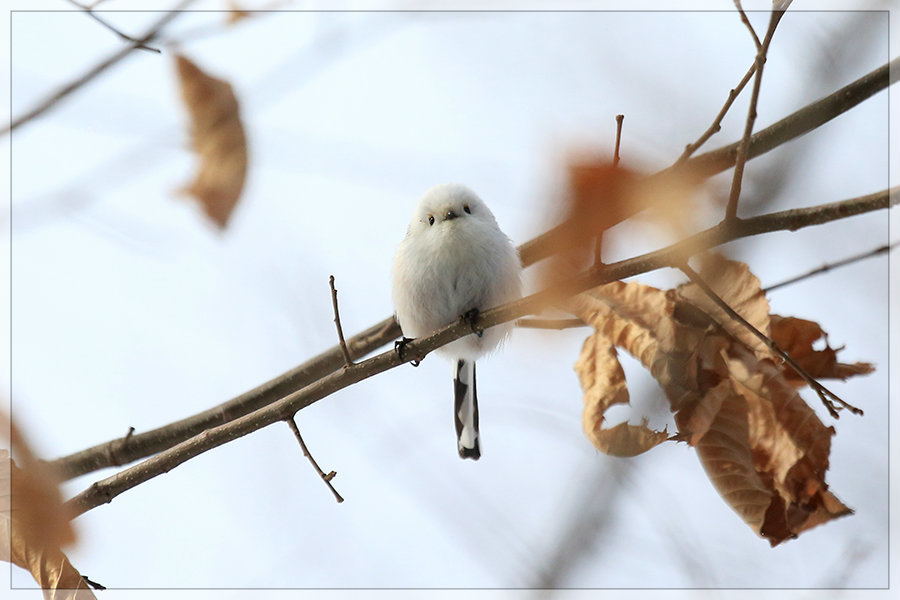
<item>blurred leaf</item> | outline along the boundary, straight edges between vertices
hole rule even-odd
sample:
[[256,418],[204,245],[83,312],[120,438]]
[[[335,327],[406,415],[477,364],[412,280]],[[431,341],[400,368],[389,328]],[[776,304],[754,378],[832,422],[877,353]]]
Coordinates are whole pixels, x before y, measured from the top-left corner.
[[[854,375],[873,373],[874,367],[871,363],[859,362],[850,364],[837,362],[836,356],[839,349],[832,349],[828,344],[823,350],[814,350],[812,344],[822,338],[827,342],[827,335],[816,322],[792,317],[783,317],[772,314],[771,319],[771,336],[780,347],[787,352],[804,369],[815,378],[838,378],[844,380]],[[806,386],[806,381],[789,366],[785,376],[790,383],[797,387]]]
[[247,168],[248,157],[245,133],[240,117],[238,103],[230,84],[207,74],[184,56],[177,55],[176,62],[183,100],[191,117],[191,133],[193,146],[200,159],[199,169],[192,183],[183,188],[182,192],[192,195],[200,202],[208,216],[221,228],[225,227],[243,189]]
[[240,8],[238,4],[235,0],[228,0],[227,4],[228,8],[226,22],[228,25],[232,25],[252,16],[251,12]]
[[[670,292],[635,283],[614,282],[577,295],[566,308],[596,329],[586,341],[576,367],[584,392],[584,427],[589,438],[598,449],[614,456],[633,456],[665,441],[667,432],[655,432],[646,427],[646,420],[639,427],[624,423],[603,430],[604,411],[613,404],[628,403],[629,396],[615,347],[623,348],[641,361],[665,391],[679,431],[675,438],[695,446],[702,464],[719,493],[752,529],[775,545],[821,523],[853,512],[829,492],[825,479],[834,428],[825,426],[797,392],[792,381],[795,374],[754,337],[748,337],[742,325],[733,322],[691,283]],[[736,310],[763,332],[770,331],[769,307],[757,279],[745,264],[710,256],[702,270],[705,280]],[[789,348],[798,352],[823,376],[863,374],[873,370],[865,363],[842,365],[811,349],[812,342],[825,335],[816,323],[773,316],[772,333]]]
[[74,538],[63,508],[55,482],[44,472],[37,468],[19,469],[10,458],[7,450],[0,450],[0,559],[11,562],[29,571],[48,599],[76,598],[80,600],[95,598],[85,581],[60,549],[61,544],[71,542]]

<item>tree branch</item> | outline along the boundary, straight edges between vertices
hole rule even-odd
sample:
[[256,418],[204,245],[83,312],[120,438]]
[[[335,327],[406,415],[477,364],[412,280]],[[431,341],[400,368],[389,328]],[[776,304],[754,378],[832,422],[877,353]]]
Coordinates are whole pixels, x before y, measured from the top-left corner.
[[756,61],[754,60],[750,67],[736,87],[730,90],[728,95],[724,104],[710,126],[695,142],[688,144],[673,166],[676,167],[680,166],[693,155],[694,152],[698,149],[713,135],[721,130],[721,123],[733,103],[754,74],[756,69]]
[[833,269],[849,265],[862,260],[886,253],[897,247],[900,242],[896,241],[890,244],[881,246],[870,251],[854,255],[831,263],[827,263],[820,267],[769,286],[763,289],[763,292],[767,294],[772,291],[829,271]]
[[[900,245],[900,240],[866,252],[853,255],[833,262],[766,287],[762,290],[766,295],[770,292],[804,280],[819,274],[825,273],[834,269],[850,265],[865,259],[888,253]],[[560,318],[556,319],[536,318],[524,318],[516,320],[516,327],[527,329],[552,330],[565,330],[574,328],[589,327],[589,325],[579,318]],[[894,200],[891,205],[897,204]]]
[[896,202],[899,187],[865,196],[807,208],[778,212],[738,221],[725,221],[678,243],[653,252],[607,265],[600,265],[561,283],[557,286],[480,313],[473,322],[459,321],[445,327],[426,337],[413,340],[406,344],[402,360],[396,351],[390,350],[343,369],[335,371],[267,406],[227,423],[207,430],[136,465],[95,483],[66,503],[66,507],[76,516],[110,501],[118,495],[207,451],[276,422],[291,418],[296,412],[333,393],[365,379],[413,360],[421,360],[433,350],[472,333],[472,327],[486,328],[540,311],[562,297],[568,297],[599,285],[676,264],[686,256],[736,239],[773,231],[794,230],[884,208]]
[[[335,346],[287,372],[219,405],[186,418],[155,429],[102,443],[48,463],[58,476],[65,480],[107,467],[124,465],[174,446],[205,430],[222,424],[252,412],[341,368],[345,361],[340,346]],[[392,316],[347,340],[347,345],[352,357],[364,356],[400,336],[402,332]]]
[[[49,462],[62,479],[69,479],[110,466],[120,466],[170,448],[211,427],[215,427],[252,412],[341,368],[345,361],[340,346],[335,346],[291,370],[224,403],[192,416],[146,432],[135,434],[124,444],[122,438],[105,442]],[[811,130],[845,112],[895,82],[900,69],[900,58],[896,58],[832,94],[801,109],[751,137],[748,157],[753,158]],[[688,169],[702,177],[712,176],[734,165],[737,142],[724,147],[675,164],[650,178],[666,178],[679,169]],[[346,341],[352,358],[364,356],[401,336],[401,330],[391,316]],[[549,256],[554,250],[566,245],[565,241],[572,228],[571,224],[563,223],[518,247],[523,266],[528,266]],[[648,205],[634,205],[632,215],[644,209]],[[117,460],[113,460],[109,447],[115,447]]]
[[69,2],[80,9],[97,22],[118,36],[119,38],[134,44],[135,48],[150,51],[156,53],[162,53],[159,49],[152,47],[146,45],[140,41],[124,33],[106,21],[94,12],[94,6],[86,6],[75,0],[69,0]]
[[749,31],[752,37],[758,54],[762,46],[759,38],[749,19],[744,11],[740,0],[734,0],[735,7],[738,11],[742,21]]
[[344,360],[344,366],[349,366],[353,364],[344,336],[340,318],[337,295],[337,291],[334,282],[335,280],[333,274],[329,278],[334,316],[334,321],[336,328],[340,346]]
[[590,326],[579,318],[549,319],[529,318],[531,319],[520,319],[516,321],[516,326],[522,328],[549,330],[563,330],[571,328],[586,327]]
[[167,12],[142,35],[129,45],[121,49],[89,70],[79,77],[63,86],[54,93],[20,116],[12,120],[9,125],[0,130],[0,135],[10,133],[25,123],[43,114],[69,95],[86,84],[130,54],[134,50],[152,41],[167,24],[195,0],[182,0],[175,8]]
[[[764,39],[761,44],[741,6],[739,0],[734,0],[743,20],[752,33],[757,49],[757,53],[755,61],[755,73],[744,133],[737,150],[734,175],[726,209],[726,219],[736,219],[737,207],[741,191],[744,168],[747,160],[752,131],[757,117],[757,105],[761,87],[761,81],[769,47],[777,26],[784,14],[784,10],[772,10],[769,23]],[[786,4],[790,4],[789,0]]]
[[[807,133],[849,110],[878,92],[895,83],[900,75],[900,56],[829,95],[802,108],[751,136],[747,159],[754,158]],[[722,172],[734,166],[740,141],[680,162],[649,177],[652,183],[662,185],[671,176],[686,172],[701,180]],[[547,257],[561,247],[567,247],[567,240],[577,228],[572,223],[564,222],[521,246],[519,250],[523,262],[534,263]],[[618,211],[617,220],[602,225],[611,226],[649,207],[650,199],[646,198],[644,202],[636,202],[625,211]]]
[[288,425],[294,434],[299,444],[304,455],[309,461],[320,477],[330,490],[338,503],[342,503],[344,500],[334,487],[331,481],[336,475],[335,471],[331,471],[327,474],[322,470],[308,449],[305,443],[293,417],[285,420]]

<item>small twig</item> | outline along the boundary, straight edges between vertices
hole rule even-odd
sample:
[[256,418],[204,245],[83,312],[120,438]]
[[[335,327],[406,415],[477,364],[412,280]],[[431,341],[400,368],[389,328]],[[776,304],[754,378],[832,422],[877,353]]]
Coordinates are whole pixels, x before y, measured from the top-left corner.
[[813,276],[830,271],[832,269],[846,266],[861,260],[879,255],[890,251],[900,245],[900,241],[896,241],[889,245],[884,245],[868,252],[862,253],[827,264],[803,274],[795,276],[791,278],[775,284],[763,289],[764,294],[779,288],[790,285]]
[[742,21],[748,29],[752,36],[758,53],[761,48],[761,43],[759,38],[756,32],[743,9],[740,0],[734,0],[734,3],[740,15]]
[[[620,161],[620,147],[622,128],[624,117],[623,113],[615,116],[616,124],[616,135],[613,160],[613,168],[617,167]],[[594,267],[603,265],[602,254],[603,228],[596,235],[594,247]]]
[[130,36],[124,33],[103,19],[94,12],[94,8],[100,2],[96,2],[91,6],[87,6],[82,4],[76,0],[68,0],[69,2],[83,11],[98,23],[114,33],[122,39],[133,44],[135,48],[150,51],[156,53],[161,53],[161,50],[148,46],[141,41]]
[[838,409],[832,399],[854,414],[862,415],[863,411],[848,403],[843,400],[820,383],[804,369],[786,352],[779,347],[777,343],[746,320],[726,302],[703,280],[701,276],[688,265],[686,261],[676,259],[675,265],[683,272],[714,302],[734,320],[740,323],[750,331],[771,350],[778,355],[796,371],[817,394],[833,418],[839,418]]
[[577,318],[563,319],[548,319],[529,318],[525,319],[520,319],[516,321],[516,326],[522,328],[554,330],[561,330],[580,327],[585,327],[590,326],[582,320]]
[[111,462],[115,465],[121,465],[128,462],[120,458],[119,453],[127,447],[129,441],[134,434],[135,428],[131,426],[124,437],[114,441],[109,445],[108,450]]
[[82,75],[71,81],[32,108],[13,120],[6,126],[0,129],[0,135],[12,132],[25,123],[37,117],[42,115],[72,93],[83,86],[127,56],[136,48],[136,44],[144,44],[156,38],[159,33],[168,23],[182,12],[193,0],[182,0],[175,8],[168,11],[142,36],[137,38],[136,42],[118,51],[98,64]]
[[686,146],[683,152],[676,161],[673,166],[679,166],[692,156],[710,137],[721,130],[721,123],[733,103],[740,94],[756,70],[756,60],[754,60],[750,67],[736,87],[730,90],[727,98],[722,108],[708,129],[694,142]]
[[760,91],[762,75],[768,49],[774,34],[775,30],[791,1],[784,1],[782,9],[772,11],[767,31],[763,40],[760,45],[754,31],[754,37],[757,41],[758,49],[755,61],[755,72],[754,83],[743,136],[738,146],[733,179],[726,211],[725,219],[730,221],[737,218],[737,206],[740,195],[745,164],[748,158],[750,142],[757,114],[757,105]]
[[613,162],[613,166],[616,167],[620,161],[620,146],[622,129],[624,118],[624,114],[620,114],[615,117],[617,125],[616,132],[616,138],[614,152]]
[[309,451],[302,437],[293,417],[284,420],[293,432],[300,445],[304,455],[310,462],[316,471],[332,492],[337,502],[341,503],[345,500],[336,490],[330,481],[336,476],[336,471],[331,471],[327,474],[324,473]]
[[342,351],[344,359],[344,366],[347,367],[352,366],[354,363],[351,358],[344,336],[341,323],[339,312],[337,296],[337,291],[334,284],[335,279],[333,275],[330,275],[329,280],[331,291],[334,316],[334,321],[337,331],[340,347]]

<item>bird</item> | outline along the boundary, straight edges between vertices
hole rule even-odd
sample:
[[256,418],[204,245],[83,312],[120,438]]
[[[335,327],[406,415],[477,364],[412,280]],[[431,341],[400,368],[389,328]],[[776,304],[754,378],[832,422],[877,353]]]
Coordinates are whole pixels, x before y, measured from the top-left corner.
[[[397,248],[392,271],[392,297],[396,317],[406,341],[429,334],[462,318],[471,319],[481,311],[521,298],[521,263],[517,250],[500,228],[493,214],[483,200],[466,186],[455,183],[444,183],[428,189],[418,202],[405,237]],[[504,323],[463,337],[437,349],[438,355],[451,361],[454,397],[454,417],[459,457],[478,461],[481,454],[475,361],[496,349],[510,333],[513,323]]]

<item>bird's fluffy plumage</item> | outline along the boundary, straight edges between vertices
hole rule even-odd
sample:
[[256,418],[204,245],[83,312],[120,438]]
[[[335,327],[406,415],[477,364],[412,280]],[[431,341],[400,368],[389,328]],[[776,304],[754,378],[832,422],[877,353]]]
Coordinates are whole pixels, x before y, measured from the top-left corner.
[[[393,300],[397,319],[405,336],[411,338],[427,335],[474,310],[482,311],[521,297],[521,264],[516,250],[500,229],[493,215],[481,199],[465,186],[454,184],[443,184],[430,189],[419,202],[405,238],[398,247],[393,268]],[[459,453],[462,458],[480,458],[479,422],[475,374],[475,359],[496,348],[511,330],[512,324],[503,324],[485,330],[479,335],[468,335],[438,349],[439,354],[453,361],[454,392],[455,406],[454,411]]]
[[[453,322],[472,309],[484,310],[521,297],[520,263],[517,251],[499,227],[492,213],[480,198],[463,185],[443,184],[430,189],[421,199],[416,209],[406,237],[398,248],[393,268],[393,300],[397,318],[405,336],[413,338],[432,333],[437,329]],[[509,332],[512,324],[504,324],[486,330],[480,338],[472,334],[439,349],[438,354],[451,359],[463,358],[473,360],[494,349]],[[447,219],[448,210],[456,216]]]

